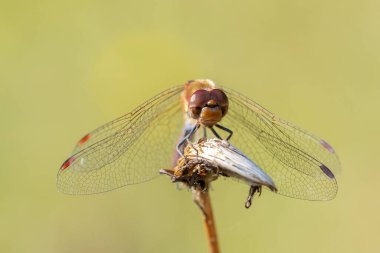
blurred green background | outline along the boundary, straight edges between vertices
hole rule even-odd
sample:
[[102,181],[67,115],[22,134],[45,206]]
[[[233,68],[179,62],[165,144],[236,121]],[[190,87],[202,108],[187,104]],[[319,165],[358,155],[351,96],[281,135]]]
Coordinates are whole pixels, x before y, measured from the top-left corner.
[[70,153],[77,140],[90,130],[127,112],[162,90],[194,78],[210,78],[220,84],[240,91],[282,117],[325,138],[334,146],[341,158],[343,171],[338,175],[339,189],[337,198],[328,202],[309,202],[284,197],[265,191],[248,211],[244,207],[248,186],[221,179],[213,185],[212,197],[222,252],[379,252],[380,220],[379,183],[380,177],[379,162],[375,159],[379,151],[380,67],[380,2],[376,0],[328,0],[205,1],[2,1],[0,11],[0,134],[1,167],[0,172],[0,252],[92,252],[208,252],[200,212],[192,202],[190,192],[180,191],[163,176],[155,180],[104,194],[88,196],[68,196],[58,193],[55,186],[57,170]]

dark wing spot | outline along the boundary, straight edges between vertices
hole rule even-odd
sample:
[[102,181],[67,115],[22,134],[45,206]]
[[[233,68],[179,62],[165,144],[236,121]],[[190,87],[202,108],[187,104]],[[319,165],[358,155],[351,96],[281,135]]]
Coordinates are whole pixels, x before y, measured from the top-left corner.
[[60,169],[60,170],[64,170],[68,167],[75,161],[76,157],[75,156],[71,156],[73,157],[68,158],[62,165]]
[[322,165],[321,163],[320,168],[329,178],[334,179],[335,177],[333,173],[332,173],[330,169],[323,164]]

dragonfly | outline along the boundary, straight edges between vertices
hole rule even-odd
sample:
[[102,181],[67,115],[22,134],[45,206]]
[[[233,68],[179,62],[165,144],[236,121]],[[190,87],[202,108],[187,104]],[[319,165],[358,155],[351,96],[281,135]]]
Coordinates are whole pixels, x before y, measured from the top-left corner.
[[278,194],[294,198],[308,200],[330,200],[336,197],[338,187],[335,175],[340,169],[339,158],[333,147],[324,140],[309,132],[282,119],[244,95],[232,89],[219,87],[211,80],[207,79],[189,80],[184,84],[166,90],[146,101],[132,111],[88,133],[78,141],[70,157],[64,161],[57,174],[57,189],[65,194],[92,194],[110,191],[122,187],[148,181],[159,176],[159,171],[171,169],[182,155],[186,143],[205,137],[215,137],[226,140],[240,150],[259,166],[275,183]]

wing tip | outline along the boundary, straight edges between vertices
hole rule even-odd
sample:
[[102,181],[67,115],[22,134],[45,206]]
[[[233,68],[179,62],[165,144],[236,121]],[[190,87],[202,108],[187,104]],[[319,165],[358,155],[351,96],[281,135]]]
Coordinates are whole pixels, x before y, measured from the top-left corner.
[[333,154],[334,154],[336,153],[334,149],[330,144],[325,141],[325,140],[322,139],[319,141],[322,146],[329,152]]

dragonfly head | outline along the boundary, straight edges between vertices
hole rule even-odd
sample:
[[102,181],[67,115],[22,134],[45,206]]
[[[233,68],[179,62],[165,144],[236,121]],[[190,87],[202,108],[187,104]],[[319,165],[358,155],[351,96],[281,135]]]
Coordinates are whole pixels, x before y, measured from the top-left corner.
[[222,90],[218,89],[213,89],[209,90],[199,89],[193,93],[190,99],[189,106],[189,113],[192,118],[198,120],[199,123],[207,127],[211,127],[220,121],[226,114],[228,110],[228,99],[226,95]]

